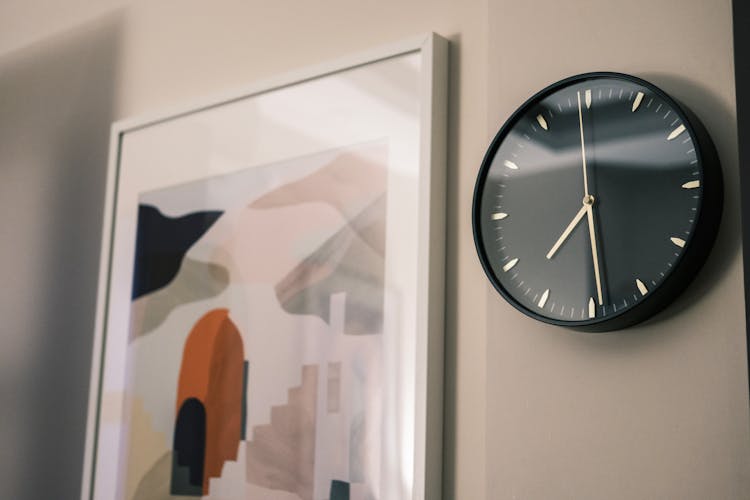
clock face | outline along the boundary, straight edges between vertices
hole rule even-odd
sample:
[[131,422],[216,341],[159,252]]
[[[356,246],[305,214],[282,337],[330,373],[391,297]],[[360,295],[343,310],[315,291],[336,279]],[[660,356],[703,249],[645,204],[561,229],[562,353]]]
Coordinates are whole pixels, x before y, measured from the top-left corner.
[[486,273],[499,292],[524,313],[550,323],[599,330],[617,329],[641,320],[664,307],[686,286],[706,257],[715,236],[721,209],[721,176],[712,143],[696,119],[655,86],[633,77],[609,73],[594,73],[566,79],[541,92],[521,107],[498,133],[487,154],[477,181],[474,204],[475,241]]

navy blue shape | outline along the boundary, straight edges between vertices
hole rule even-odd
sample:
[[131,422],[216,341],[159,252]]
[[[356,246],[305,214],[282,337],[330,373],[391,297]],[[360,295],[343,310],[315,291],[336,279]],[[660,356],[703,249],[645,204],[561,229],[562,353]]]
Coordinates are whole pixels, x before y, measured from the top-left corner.
[[176,495],[201,496],[203,491],[203,482],[206,440],[206,414],[204,406],[201,401],[195,398],[190,398],[185,400],[179,410],[174,431],[172,471],[170,493]]
[[138,218],[132,293],[132,300],[165,286],[174,279],[188,250],[215,222],[222,215],[223,211],[209,211],[195,212],[176,218],[166,217],[156,207],[140,204],[138,210]]
[[337,480],[332,480],[331,485],[330,494],[329,496],[330,500],[349,500],[350,496],[350,486],[348,482]]

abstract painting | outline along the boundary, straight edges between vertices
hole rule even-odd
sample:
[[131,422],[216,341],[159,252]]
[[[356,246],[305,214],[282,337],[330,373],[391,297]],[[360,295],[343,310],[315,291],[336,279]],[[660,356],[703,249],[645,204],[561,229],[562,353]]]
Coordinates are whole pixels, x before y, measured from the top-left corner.
[[175,112],[119,122],[113,126],[101,260],[82,500],[422,500],[441,497],[442,336],[444,240],[446,41],[432,34],[294,74]]
[[131,423],[126,446],[125,498],[135,500],[199,497],[221,499],[368,500],[378,498],[382,352],[387,145],[375,142],[144,193],[139,197],[128,360],[130,367],[129,393],[124,420]]

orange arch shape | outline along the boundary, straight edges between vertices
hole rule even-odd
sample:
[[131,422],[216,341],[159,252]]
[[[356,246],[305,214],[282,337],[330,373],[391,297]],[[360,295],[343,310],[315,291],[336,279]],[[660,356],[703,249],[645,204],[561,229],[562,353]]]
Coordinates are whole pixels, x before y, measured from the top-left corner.
[[185,343],[179,377],[175,416],[186,399],[195,398],[202,402],[206,411],[206,440],[203,485],[203,495],[208,494],[209,478],[220,476],[224,462],[228,460],[236,460],[237,448],[241,438],[244,365],[244,352],[242,338],[238,329],[229,317],[229,309],[215,309],[205,314],[193,327]]

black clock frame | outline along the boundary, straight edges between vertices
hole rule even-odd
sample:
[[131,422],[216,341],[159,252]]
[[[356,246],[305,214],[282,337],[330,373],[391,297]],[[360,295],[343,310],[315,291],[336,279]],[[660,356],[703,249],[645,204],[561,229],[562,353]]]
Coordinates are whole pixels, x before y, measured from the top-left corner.
[[[528,316],[546,323],[588,332],[602,332],[623,329],[648,319],[668,306],[686,289],[705,262],[715,241],[723,209],[723,183],[720,164],[716,149],[707,131],[695,114],[656,86],[642,79],[630,75],[613,72],[590,72],[569,77],[552,84],[534,95],[521,105],[502,126],[492,141],[483,159],[475,185],[472,207],[472,220],[474,241],[482,267],[492,285],[511,305]],[[624,80],[643,86],[672,106],[695,141],[695,150],[702,172],[702,196],[699,202],[694,229],[688,237],[685,245],[672,270],[661,284],[635,306],[609,316],[579,321],[563,321],[543,316],[519,303],[500,283],[491,267],[481,238],[480,209],[481,197],[490,167],[500,145],[519,120],[530,108],[549,95],[572,84],[600,78],[608,78]]]

